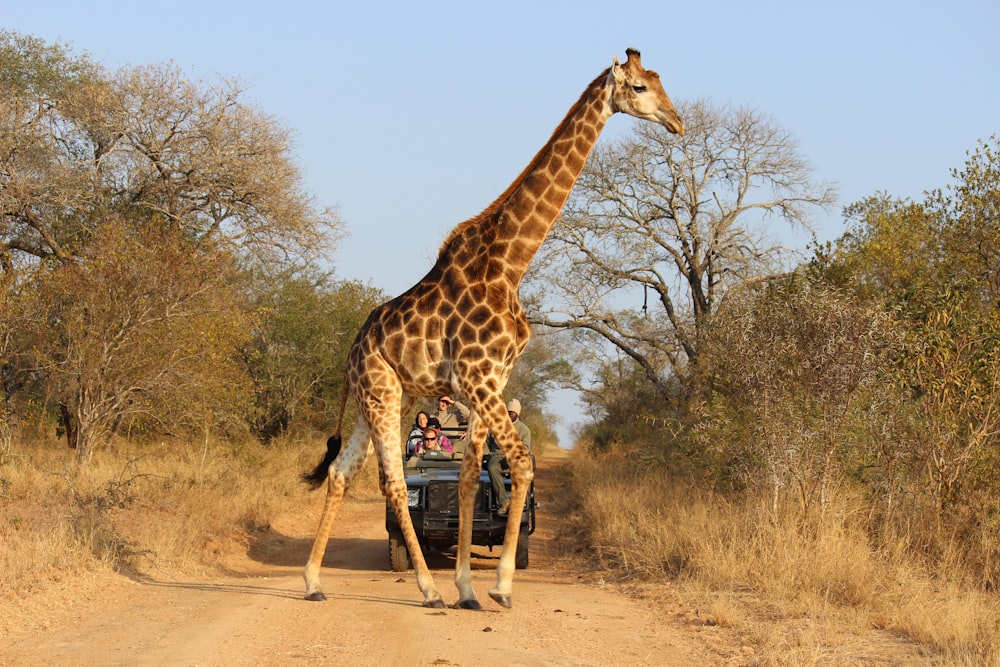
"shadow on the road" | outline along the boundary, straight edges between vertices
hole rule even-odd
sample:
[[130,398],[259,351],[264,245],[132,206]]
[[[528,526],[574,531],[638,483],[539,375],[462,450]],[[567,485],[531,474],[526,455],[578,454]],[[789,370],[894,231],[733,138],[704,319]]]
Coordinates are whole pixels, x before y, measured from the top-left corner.
[[231,593],[249,595],[257,595],[284,598],[302,598],[302,591],[283,588],[274,588],[265,586],[227,583],[223,584],[216,584],[200,582],[183,582],[179,581],[169,582],[145,578],[140,580],[141,585],[162,588],[171,588],[218,593]]
[[[351,570],[387,570],[389,560],[388,539],[356,538],[340,538],[334,537],[329,540],[321,567]],[[248,549],[248,556],[256,562],[267,565],[301,568],[305,566],[313,542],[313,538],[299,538],[287,536],[272,528],[258,533],[251,539]]]
[[[263,586],[236,584],[213,584],[201,582],[163,582],[149,579],[141,580],[142,585],[161,588],[172,588],[185,590],[200,591],[208,593],[235,594],[273,597],[288,599],[300,600],[307,604],[303,594],[303,589],[271,588]],[[329,600],[342,600],[365,601],[383,604],[392,604],[411,607],[418,607],[422,605],[418,601],[363,595],[355,595],[331,593],[326,593]]]
[[[322,567],[354,571],[376,570],[386,572],[389,568],[389,556],[388,539],[358,538],[333,538],[329,542],[322,563]],[[248,556],[257,563],[279,567],[303,568],[307,561],[313,540],[288,536],[270,528],[260,532],[251,539],[248,550]],[[500,552],[497,546],[491,553],[484,547],[473,547],[472,570],[496,568]],[[455,549],[445,552],[432,551],[425,555],[428,567],[432,570],[455,568]]]

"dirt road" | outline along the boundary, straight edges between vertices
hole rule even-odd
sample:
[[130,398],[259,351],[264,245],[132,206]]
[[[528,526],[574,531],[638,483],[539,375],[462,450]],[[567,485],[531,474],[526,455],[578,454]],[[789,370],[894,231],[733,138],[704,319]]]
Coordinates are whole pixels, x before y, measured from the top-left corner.
[[[66,582],[66,589],[46,593],[53,614],[44,624],[32,623],[0,639],[0,665],[381,665],[701,665],[742,664],[739,649],[728,644],[725,637],[667,596],[653,602],[633,599],[594,576],[569,571],[565,560],[555,557],[553,538],[557,518],[547,510],[545,478],[552,464],[540,466],[538,481],[540,507],[537,532],[532,537],[531,568],[516,573],[513,610],[502,609],[489,599],[498,551],[477,559],[473,582],[485,612],[422,609],[413,573],[390,572],[382,502],[349,500],[341,510],[321,576],[328,602],[303,601],[304,584],[301,575],[320,511],[321,493],[311,497],[316,503],[300,516],[284,518],[253,543],[246,557],[229,565],[230,575],[181,580],[133,579],[107,576],[84,582]],[[451,557],[442,555],[429,561],[439,587],[449,604],[457,598]]]

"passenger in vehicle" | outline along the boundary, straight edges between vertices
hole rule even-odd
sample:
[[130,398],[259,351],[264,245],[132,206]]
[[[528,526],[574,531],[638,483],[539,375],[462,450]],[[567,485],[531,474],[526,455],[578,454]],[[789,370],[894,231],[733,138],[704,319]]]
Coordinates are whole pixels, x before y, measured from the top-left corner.
[[424,432],[428,426],[429,414],[424,411],[420,411],[416,414],[414,423],[407,438],[406,445],[406,460],[416,454],[422,442],[424,436]]
[[422,443],[424,451],[429,451],[438,450],[452,453],[454,449],[453,443],[442,433],[440,424],[434,416],[428,419],[428,427],[424,434]]
[[450,395],[443,395],[438,398],[437,410],[431,413],[429,417],[438,419],[441,428],[447,429],[451,432],[454,433],[461,429],[462,425],[467,423],[470,413],[469,408],[462,403],[454,401]]
[[[490,453],[486,467],[493,486],[494,494],[499,504],[499,508],[497,512],[498,516],[506,516],[509,510],[510,501],[509,494],[504,484],[502,471],[509,468],[506,457],[491,433],[486,440]],[[529,427],[518,418],[521,412],[521,405],[518,399],[512,399],[507,406],[508,414],[515,427],[518,435],[530,453],[531,447],[531,432]]]

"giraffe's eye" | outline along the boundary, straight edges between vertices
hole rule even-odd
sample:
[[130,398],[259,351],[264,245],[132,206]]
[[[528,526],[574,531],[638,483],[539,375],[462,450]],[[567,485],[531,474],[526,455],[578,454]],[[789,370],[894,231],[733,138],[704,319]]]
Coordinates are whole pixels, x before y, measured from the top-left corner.
[[646,92],[647,88],[646,86],[642,85],[633,85],[632,88],[635,93],[641,93],[639,94]]

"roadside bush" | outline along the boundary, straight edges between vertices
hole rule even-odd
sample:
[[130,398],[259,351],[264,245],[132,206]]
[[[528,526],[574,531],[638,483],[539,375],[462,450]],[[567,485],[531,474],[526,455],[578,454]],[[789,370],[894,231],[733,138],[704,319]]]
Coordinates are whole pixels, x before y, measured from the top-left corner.
[[[742,493],[719,494],[690,479],[678,479],[658,468],[641,469],[623,462],[618,453],[581,453],[571,459],[567,503],[576,508],[569,531],[583,543],[577,550],[592,557],[593,564],[622,579],[674,583],[713,615],[711,622],[733,627],[758,645],[762,655],[774,656],[759,664],[792,665],[805,653],[827,651],[823,636],[836,632],[863,633],[877,627],[905,636],[934,656],[929,664],[967,665],[994,664],[1000,659],[1000,600],[960,573],[968,570],[966,542],[951,538],[936,548],[951,555],[932,562],[918,553],[914,532],[873,536],[869,529],[871,508],[860,489],[841,488],[827,499],[825,512],[817,504],[803,509],[794,497],[783,500],[776,514],[767,489],[747,489]],[[813,638],[762,632],[756,619],[779,617],[787,619],[808,618],[817,635]]]

